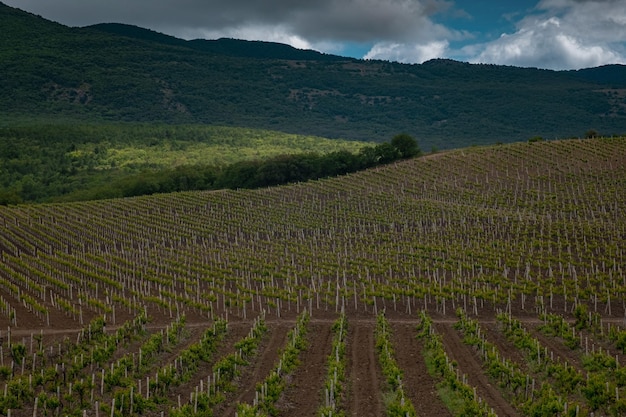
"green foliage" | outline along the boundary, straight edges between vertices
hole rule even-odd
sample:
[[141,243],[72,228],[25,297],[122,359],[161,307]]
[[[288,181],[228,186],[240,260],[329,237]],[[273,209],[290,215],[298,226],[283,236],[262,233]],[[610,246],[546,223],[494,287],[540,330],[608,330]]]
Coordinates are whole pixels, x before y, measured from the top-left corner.
[[258,320],[248,336],[239,341],[235,343],[235,348],[240,351],[243,356],[248,356],[253,354],[256,350],[260,342],[261,338],[267,331],[267,327],[264,320],[262,318]]
[[[555,389],[549,384],[542,384],[540,388],[534,391],[529,390],[530,377],[527,373],[522,371],[516,363],[502,357],[497,346],[485,340],[484,336],[477,321],[469,318],[462,309],[458,309],[457,313],[459,320],[454,326],[464,334],[464,342],[476,347],[481,353],[483,362],[487,367],[487,373],[501,388],[506,389],[512,400],[513,405],[522,410],[528,415],[539,416],[548,416],[557,415],[565,408],[561,399],[557,394],[561,393],[570,394],[575,393],[579,385],[583,382],[582,377],[574,368],[551,362],[547,364],[546,374],[554,380]],[[503,316],[500,320],[504,320]]]
[[582,375],[574,367],[560,364],[550,363],[546,366],[546,372],[547,376],[552,377],[555,383],[553,388],[565,393],[575,393],[579,387],[584,386],[584,380]]
[[423,354],[429,374],[439,381],[437,386],[442,399],[453,415],[465,416],[488,417],[494,417],[495,413],[487,406],[485,402],[479,401],[471,387],[459,379],[459,375],[457,371],[457,363],[454,361],[450,361],[444,348],[441,336],[435,333],[432,324],[432,320],[424,310],[420,314],[420,322],[417,328],[418,333],[417,338],[424,340],[424,350]]
[[583,365],[586,370],[590,372],[595,372],[599,371],[608,370],[614,371],[617,370],[617,363],[615,358],[604,353],[598,352],[593,352],[583,356]]
[[575,324],[575,328],[579,330],[587,328],[590,325],[588,317],[588,307],[584,304],[578,304],[574,310],[574,316],[576,320]]
[[298,356],[302,350],[306,349],[307,345],[306,338],[307,330],[307,326],[311,316],[305,311],[299,315],[295,326],[287,335],[288,342],[282,351],[279,362],[264,381],[257,384],[257,396],[259,400],[252,405],[237,403],[237,415],[256,416],[274,416],[278,415],[278,410],[276,407],[276,403],[287,384],[285,380],[286,375],[291,374],[299,364]]
[[6,381],[11,375],[11,368],[8,366],[0,366],[0,380]]
[[116,198],[194,190],[258,188],[340,175],[410,157],[419,154],[417,142],[405,133],[392,138],[395,145],[389,143],[367,146],[361,142],[337,141],[247,129],[221,128],[201,126],[127,125],[99,125],[14,127],[0,131],[0,153],[9,159],[5,165],[0,165],[0,204],[12,204],[37,201],[66,201]]
[[[229,185],[225,177],[242,168],[236,163],[246,161],[254,167],[260,167],[262,161],[275,158],[274,162],[265,167],[249,184],[276,184],[324,175],[334,175],[358,169],[353,163],[347,167],[339,167],[338,155],[351,155],[364,147],[366,143],[288,134],[272,131],[199,125],[125,124],[102,123],[86,124],[45,124],[34,122],[27,125],[14,125],[0,129],[0,205],[37,201],[99,199],[178,191],[213,189],[219,181],[224,187]],[[232,184],[235,189],[245,183],[245,172],[240,172],[244,176]],[[328,166],[320,166],[323,159]]]
[[535,401],[530,401],[525,405],[524,410],[525,414],[532,417],[552,417],[564,411],[565,405],[563,401],[552,389],[549,384],[542,384]]
[[59,399],[56,395],[49,395],[43,392],[38,395],[38,402],[39,406],[43,411],[45,416],[51,415],[55,415],[55,411],[62,405]]
[[26,347],[24,344],[20,343],[16,343],[11,345],[11,356],[16,365],[21,365],[22,361],[24,358],[26,354]]
[[165,121],[169,123],[203,123],[260,128],[354,139],[370,138],[377,141],[403,130],[421,137],[428,147],[448,148],[491,143],[497,140],[523,140],[538,131],[546,137],[570,137],[597,125],[607,132],[624,133],[626,115],[618,89],[624,87],[624,69],[618,66],[592,71],[561,72],[489,65],[477,65],[438,59],[415,65],[335,57],[266,42],[218,41],[187,41],[124,25],[101,25],[85,28],[69,28],[5,6],[0,9],[0,25],[3,29],[3,42],[0,48],[0,104],[0,119],[13,120],[34,115],[54,119],[60,116],[93,121]]
[[341,417],[345,416],[345,411],[342,406],[345,379],[346,357],[347,321],[345,313],[343,311],[341,315],[334,323],[332,329],[334,334],[331,353],[328,357],[328,366],[325,387],[326,393],[329,403],[326,403],[319,408],[318,415],[324,417]]
[[395,360],[393,349],[390,339],[391,335],[388,321],[385,317],[383,311],[377,315],[377,323],[375,331],[376,342],[375,345],[378,355],[378,359],[390,390],[385,397],[387,416],[399,417],[416,416],[415,410],[412,403],[405,395],[402,383],[403,372],[398,366]]
[[[569,405],[584,398],[580,389],[586,382],[586,372],[574,372],[581,362],[559,368],[550,351],[523,332],[526,326],[536,327],[531,311],[562,311],[566,318],[579,303],[595,303],[604,316],[619,314],[625,288],[619,269],[624,263],[624,170],[617,169],[626,154],[625,139],[550,142],[461,150],[334,179],[262,190],[212,193],[184,193],[111,201],[0,207],[4,227],[0,242],[3,252],[0,270],[6,312],[9,301],[27,293],[38,302],[61,307],[55,299],[82,301],[94,297],[109,298],[122,318],[137,310],[152,312],[162,319],[177,310],[189,311],[199,323],[208,315],[224,313],[242,317],[267,308],[288,319],[308,304],[326,318],[345,304],[358,319],[369,315],[364,310],[399,308],[393,317],[415,316],[409,310],[422,304],[440,317],[450,317],[451,308],[466,304],[483,320],[493,317],[493,311],[524,311],[525,324],[497,321],[528,354],[522,365],[540,386],[544,381]],[[37,370],[27,354],[25,370],[31,372],[33,392],[54,392],[63,381],[75,382],[97,370],[115,375],[114,367],[129,364],[122,356],[134,352],[150,338],[143,333],[134,344],[132,337],[107,338],[100,318],[56,348],[56,337],[51,340],[55,356],[37,356]],[[428,353],[429,367],[435,369],[446,389],[459,391],[468,411],[476,409],[476,397],[466,397],[455,364],[440,350]],[[601,357],[592,370],[606,385],[604,389],[624,396],[624,371]],[[175,331],[164,336],[164,349],[140,376],[150,375],[150,389],[162,359],[175,362],[168,343],[181,339]],[[490,364],[483,369],[505,386],[509,372],[488,347],[480,352]],[[100,341],[117,345],[115,355],[96,366],[90,352]],[[469,322],[466,341],[480,344],[483,339]],[[425,344],[431,342],[432,325],[420,318]],[[619,407],[616,396],[597,414],[610,415]],[[564,322],[547,320],[551,334],[560,334]],[[120,378],[124,390],[140,379],[131,368],[129,381]],[[61,401],[78,403],[78,399],[62,386]],[[594,333],[593,338],[614,351],[614,345]],[[192,358],[180,355],[173,367]],[[81,367],[76,377],[69,376],[75,364]],[[56,378],[54,363],[65,364]],[[207,309],[186,308],[191,301]],[[128,300],[122,309],[115,297]],[[110,400],[114,391],[109,389],[103,397]],[[515,388],[520,386],[516,378],[509,378]],[[585,406],[579,415],[589,415]]]
[[376,347],[383,372],[383,373],[387,379],[387,382],[393,391],[397,390],[401,386],[402,372],[397,365],[394,358],[394,353],[390,341],[390,336],[389,323],[385,318],[383,313],[379,313],[377,317],[376,338]]
[[[195,374],[202,362],[208,362],[217,348],[217,344],[222,340],[226,333],[227,329],[227,324],[225,320],[219,319],[214,322],[212,327],[206,330],[199,342],[194,343],[179,353],[179,365],[176,367],[171,366],[162,368],[158,371],[158,378],[150,382],[153,396],[163,401],[167,400],[167,395],[171,388],[177,386],[190,380]],[[176,344],[175,335],[181,333],[173,327],[169,332],[169,344]],[[183,320],[176,323],[179,326],[185,322]]]
[[[236,378],[241,375],[242,368],[249,364],[250,357],[256,353],[256,349],[267,330],[263,316],[259,317],[247,336],[235,344],[236,353],[229,354],[217,360],[213,366],[213,374],[219,376],[213,382],[213,386],[209,392],[201,392],[193,396],[191,403],[182,405],[171,410],[170,416],[212,416],[214,407],[226,400],[226,393],[233,391],[236,387]],[[227,323],[223,320],[219,320],[214,323],[213,329],[208,330],[203,337],[201,344],[211,351],[206,354],[213,353],[215,346],[215,341],[221,339],[226,331]],[[170,385],[177,385],[188,380],[189,371],[181,375],[170,375],[164,384],[159,376],[158,393],[164,397],[169,391]],[[190,358],[189,353],[197,351],[197,344],[182,352],[180,356],[184,362]],[[200,359],[205,361],[210,358]],[[192,373],[196,371],[194,366]],[[172,373],[178,373],[175,369]],[[167,376],[164,372],[162,375]]]
[[7,409],[16,409],[21,407],[26,403],[30,401],[34,398],[34,392],[29,381],[29,378],[25,376],[16,377],[7,382],[5,390],[7,394],[0,398],[0,413],[7,415]]
[[[569,325],[562,316],[554,314],[544,314],[540,317],[544,322],[539,328],[543,333],[549,336],[559,337],[563,339],[565,345],[572,349],[580,348],[580,343],[579,338],[575,336]],[[577,313],[582,315],[582,310]]]
[[626,354],[626,331],[622,330],[620,331],[618,327],[617,329],[613,330],[612,334],[610,335],[611,339],[615,341],[615,343],[616,347],[622,351],[622,353]]
[[409,158],[417,156],[421,154],[421,151],[416,140],[411,136],[405,133],[394,136],[391,140],[391,145],[397,149],[400,154],[400,158]]
[[606,385],[602,376],[595,374],[591,374],[582,390],[582,392],[592,410],[597,410],[609,404],[609,402],[614,401],[614,397],[610,388]]

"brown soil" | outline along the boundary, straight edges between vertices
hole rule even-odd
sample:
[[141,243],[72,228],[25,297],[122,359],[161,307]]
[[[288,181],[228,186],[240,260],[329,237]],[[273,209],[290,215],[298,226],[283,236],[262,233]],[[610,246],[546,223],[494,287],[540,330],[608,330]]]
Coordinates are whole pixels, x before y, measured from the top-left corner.
[[280,349],[284,346],[287,334],[291,327],[289,324],[277,324],[271,326],[269,338],[261,345],[257,358],[252,361],[252,365],[246,369],[239,379],[239,389],[234,395],[232,399],[229,397],[223,410],[219,408],[215,410],[214,415],[219,416],[234,416],[238,403],[252,403],[255,397],[257,383],[263,381],[277,363],[279,356]]
[[543,346],[547,348],[547,353],[553,360],[558,361],[559,359],[581,372],[585,372],[582,363],[582,359],[580,355],[580,350],[575,351],[564,345],[561,339],[544,335],[536,326],[526,326],[526,328],[532,336],[536,338],[541,344]]
[[489,405],[494,410],[497,415],[508,416],[520,416],[520,413],[511,406],[503,397],[500,391],[492,385],[488,378],[483,372],[481,364],[474,351],[462,342],[461,338],[451,324],[445,323],[436,323],[437,332],[442,336],[445,348],[451,360],[455,360],[458,364],[460,372],[466,374],[470,385],[475,386],[479,397]]
[[374,321],[361,321],[357,322],[350,322],[346,349],[348,360],[346,372],[348,380],[347,416],[382,416],[384,412],[381,394],[382,376],[379,363],[375,356]]
[[207,381],[207,376],[212,375],[213,371],[213,366],[216,361],[228,354],[234,352],[234,345],[237,341],[246,336],[250,329],[250,325],[244,324],[229,324],[229,329],[225,338],[220,342],[216,351],[212,356],[211,361],[201,363],[194,376],[187,382],[171,390],[169,394],[169,399],[176,404],[178,400],[179,395],[183,398],[187,399],[189,394],[194,388],[200,384],[200,380]]
[[[374,311],[349,313],[349,328],[347,344],[346,392],[343,404],[347,416],[384,416],[383,394],[387,388],[376,357],[374,342]],[[309,326],[309,348],[300,355],[301,364],[287,381],[288,387],[278,404],[281,415],[314,416],[323,399],[323,390],[327,358],[332,345],[331,326],[337,316],[334,311],[322,310],[314,310]],[[393,329],[393,343],[397,361],[404,374],[405,392],[414,404],[418,415],[451,415],[437,395],[434,380],[428,375],[422,355],[422,343],[415,339],[417,317],[402,312],[406,309],[402,306],[396,311],[390,310],[387,315]],[[236,410],[237,402],[253,402],[257,383],[263,380],[276,364],[280,349],[284,346],[287,333],[296,323],[296,313],[286,311],[279,317],[268,317],[266,322],[270,330],[255,357],[236,383],[239,387],[236,392],[228,394],[225,402],[215,410],[214,415],[233,416]],[[500,415],[518,415],[497,387],[492,385],[484,372],[478,355],[471,347],[464,345],[459,334],[452,327],[457,319],[450,313],[445,315],[431,310],[431,315],[442,337],[448,355],[459,363],[459,371],[467,375],[468,383],[475,387],[480,397]],[[81,327],[76,321],[70,319],[54,327],[34,330],[25,327],[11,328],[13,341],[22,341],[29,347],[31,334],[44,334],[44,346],[53,346],[56,352],[57,343],[66,338],[73,342]],[[571,351],[560,339],[546,336],[536,330],[541,321],[535,316],[513,311],[516,317],[521,317],[526,328],[553,352],[555,359],[565,360],[580,371],[584,349]],[[517,363],[522,370],[528,371],[523,353],[509,342],[500,331],[492,313],[481,310],[480,323],[489,341],[497,345],[503,356]],[[182,349],[197,341],[209,322],[206,317],[189,314],[187,321],[188,337],[170,351],[160,356],[159,363],[166,364],[172,361]],[[215,361],[232,351],[234,343],[247,333],[252,319],[245,320],[234,316],[229,318],[229,333],[214,356]],[[169,396],[171,402],[160,409],[166,413],[180,395],[183,402],[189,398],[189,392],[212,372],[212,363],[203,364],[192,380],[172,390]],[[147,329],[149,334],[160,331],[172,322],[168,312],[153,309]],[[136,352],[148,335],[118,348],[112,361],[125,354]],[[608,341],[600,341],[583,332],[589,339],[589,349],[603,345],[603,349],[615,350]],[[13,410],[13,416],[32,415],[32,406],[26,405],[20,410]],[[10,364],[10,356],[6,346],[6,329],[0,335],[4,340],[3,361]],[[108,324],[107,332],[114,332],[123,322],[118,314],[117,324]],[[110,397],[106,393],[100,402],[106,402]],[[153,368],[146,375],[152,376],[157,368]],[[626,361],[620,353],[620,364]]]
[[451,416],[451,414],[445,405],[438,396],[435,380],[429,374],[423,357],[421,353],[424,347],[422,342],[416,339],[416,332],[414,324],[399,323],[392,323],[393,336],[392,341],[394,348],[396,362],[403,371],[403,381],[405,393],[414,405],[417,415],[422,416]]
[[308,348],[300,354],[300,364],[295,372],[287,381],[288,387],[283,396],[277,404],[281,416],[316,416],[318,409],[322,403],[324,381],[326,374],[326,363],[331,352],[333,335],[331,329],[333,323],[311,323],[308,330]]
[[513,343],[509,341],[500,329],[498,328],[499,324],[496,322],[491,321],[489,322],[481,322],[480,324],[481,328],[485,334],[488,341],[498,347],[500,354],[505,358],[517,364],[521,370],[528,370],[526,358],[522,351],[516,348]]

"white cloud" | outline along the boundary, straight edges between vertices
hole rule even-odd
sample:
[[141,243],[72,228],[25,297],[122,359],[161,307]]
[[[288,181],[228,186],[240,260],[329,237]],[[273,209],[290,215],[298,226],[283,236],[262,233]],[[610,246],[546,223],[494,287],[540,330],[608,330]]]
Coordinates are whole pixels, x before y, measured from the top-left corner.
[[[178,33],[178,36],[187,39],[208,39],[229,38],[247,40],[259,40],[287,44],[299,49],[310,49],[333,54],[340,54],[344,51],[345,45],[341,42],[324,41],[312,42],[290,31],[289,27],[283,25],[273,26],[268,26],[257,25],[251,26],[234,27],[224,30],[210,30],[200,29],[186,30]],[[172,33],[173,30],[166,31],[166,33]]]
[[69,0],[0,0],[71,26],[80,26],[105,22],[117,22],[137,25],[187,39],[198,38],[213,39],[223,37],[280,42],[299,48],[342,54],[356,45],[359,52],[370,49],[365,58],[417,63],[433,58],[446,57],[467,61],[558,69],[570,69],[613,63],[626,63],[626,0],[536,0],[536,6],[530,11],[519,5],[501,8],[511,12],[502,17],[508,19],[518,19],[514,30],[486,43],[471,39],[481,31],[470,32],[453,28],[452,23],[473,18],[459,7],[460,0],[268,0],[109,0],[104,2]]
[[498,39],[483,46],[482,50],[470,58],[470,62],[496,63],[510,65],[556,69],[575,69],[613,63],[626,63],[626,51],[623,46],[626,41],[626,2],[610,0],[583,1],[579,0],[544,0],[537,5],[535,14],[528,15],[518,23],[516,33],[504,34]]
[[246,26],[229,28],[225,30],[210,30],[200,29],[186,30],[178,35],[187,39],[215,39],[223,37],[247,40],[260,40],[287,44],[300,49],[318,49],[308,41],[300,36],[291,32],[288,28],[282,25],[274,26],[255,25],[251,26]]
[[395,61],[405,63],[421,63],[430,59],[446,56],[446,52],[449,45],[448,41],[444,40],[442,41],[434,41],[424,44],[414,44],[387,42],[381,42],[376,44],[372,48],[364,57],[364,59],[375,59]]

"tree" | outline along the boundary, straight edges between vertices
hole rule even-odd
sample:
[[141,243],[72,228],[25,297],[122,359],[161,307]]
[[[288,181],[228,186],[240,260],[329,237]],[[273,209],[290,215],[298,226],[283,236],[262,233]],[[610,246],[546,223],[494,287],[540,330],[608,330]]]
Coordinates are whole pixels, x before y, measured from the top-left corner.
[[387,164],[397,160],[401,157],[400,151],[393,145],[387,142],[383,142],[375,147],[376,156],[376,160],[378,164]]
[[391,145],[396,148],[399,153],[401,158],[405,159],[417,156],[421,154],[421,151],[416,140],[410,135],[405,133],[401,133],[394,136],[391,141]]
[[376,149],[374,146],[366,146],[360,150],[358,156],[360,165],[360,169],[369,168],[378,165],[378,157]]

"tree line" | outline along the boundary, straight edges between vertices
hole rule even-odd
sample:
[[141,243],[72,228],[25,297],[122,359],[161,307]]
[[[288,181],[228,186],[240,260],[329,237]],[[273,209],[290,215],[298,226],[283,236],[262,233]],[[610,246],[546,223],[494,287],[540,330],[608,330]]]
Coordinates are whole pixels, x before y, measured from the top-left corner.
[[120,179],[87,191],[71,194],[68,199],[82,200],[128,197],[161,193],[196,190],[237,189],[251,189],[305,181],[341,175],[421,155],[418,143],[412,136],[403,133],[395,136],[390,141],[366,147],[355,153],[344,150],[331,152],[326,154],[306,153],[291,155],[282,155],[263,160],[252,160],[240,161],[224,167],[210,166],[184,166],[158,171],[148,171]]

